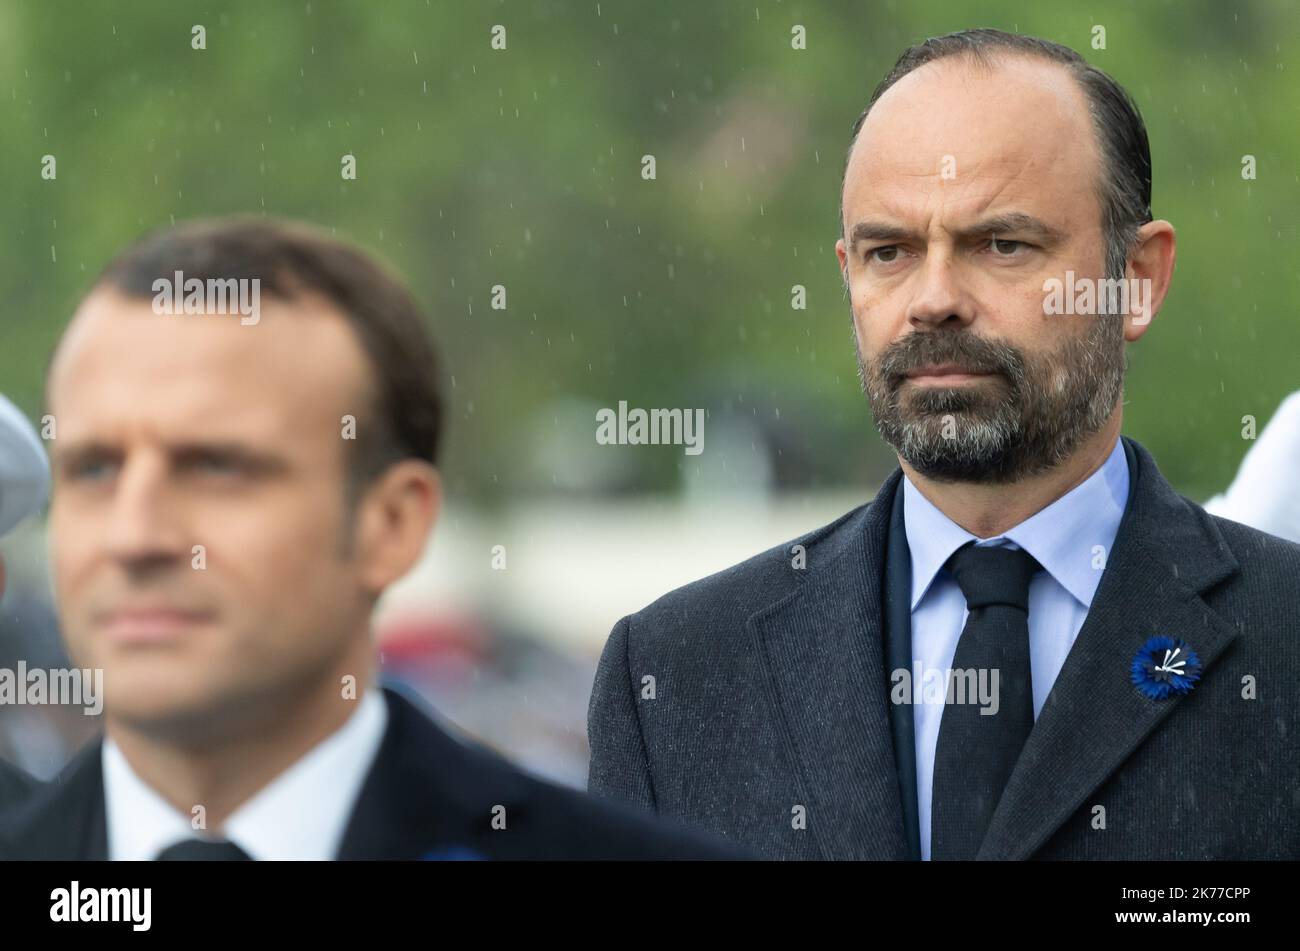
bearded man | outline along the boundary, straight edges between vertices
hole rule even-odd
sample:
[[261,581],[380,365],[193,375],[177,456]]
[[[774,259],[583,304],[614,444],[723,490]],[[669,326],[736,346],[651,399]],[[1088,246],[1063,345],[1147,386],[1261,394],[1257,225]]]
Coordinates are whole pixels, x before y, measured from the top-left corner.
[[[1145,126],[1131,97],[1112,79],[1058,43],[979,29],[931,39],[904,52],[855,123],[844,179],[838,261],[849,295],[862,384],[880,433],[900,462],[872,502],[807,535],[668,595],[615,625],[601,660],[589,709],[590,789],[704,827],[774,858],[885,859],[1276,859],[1300,857],[1300,594],[1300,547],[1210,514],[1173,491],[1144,447],[1121,435],[1126,347],[1144,336],[1166,297],[1175,265],[1174,227],[1151,216],[1151,163]],[[1087,288],[1060,308],[1060,287]]]

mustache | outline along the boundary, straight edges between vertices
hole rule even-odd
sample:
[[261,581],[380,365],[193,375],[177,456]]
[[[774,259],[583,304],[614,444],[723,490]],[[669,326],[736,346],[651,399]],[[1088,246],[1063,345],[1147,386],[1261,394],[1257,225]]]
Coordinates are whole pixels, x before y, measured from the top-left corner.
[[1002,375],[1014,386],[1019,386],[1025,381],[1026,363],[1023,353],[1016,347],[1003,341],[988,339],[967,331],[915,331],[896,341],[885,349],[876,363],[876,374],[893,389],[900,385],[909,374],[920,367],[939,364],[954,364],[971,373],[994,373]]

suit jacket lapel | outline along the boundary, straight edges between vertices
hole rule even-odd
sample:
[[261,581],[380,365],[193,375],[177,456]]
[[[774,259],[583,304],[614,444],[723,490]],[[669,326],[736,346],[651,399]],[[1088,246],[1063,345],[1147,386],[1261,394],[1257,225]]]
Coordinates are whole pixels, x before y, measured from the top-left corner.
[[[440,729],[417,708],[394,691],[384,689],[390,717],[382,744],[351,814],[338,859],[417,859],[444,845],[466,841],[474,817],[456,790],[466,786],[476,789],[480,779],[459,743]],[[78,860],[106,860],[108,855],[101,744],[98,740],[82,750],[56,778],[31,795],[21,806],[5,814],[0,832],[0,858]],[[507,803],[518,785],[495,780],[494,791]]]
[[881,591],[885,549],[893,496],[902,472],[895,470],[871,505],[807,548],[806,574],[797,590],[749,619],[798,775],[798,793],[807,809],[808,830],[827,859],[900,859],[908,857],[891,732],[882,630]]
[[15,858],[45,860],[106,860],[108,856],[106,821],[101,761],[101,742],[96,741],[83,748],[57,777],[34,793],[21,807],[6,815],[3,837],[9,840]]
[[[883,612],[888,671],[911,671],[913,667],[911,640],[911,561],[904,516],[904,496],[901,479],[894,494],[886,555],[885,580],[883,592]],[[910,859],[921,860],[919,832],[919,807],[917,785],[914,707],[911,703],[889,703],[893,743],[898,771],[902,812]]]
[[1125,438],[1131,473],[1130,501],[1086,619],[1033,728],[995,812],[978,859],[1021,859],[1030,857],[1064,823],[1181,701],[1178,697],[1156,702],[1141,694],[1128,678],[1133,657],[1150,637],[1161,634],[1185,639],[1199,656],[1207,672],[1236,635],[1236,630],[1208,607],[1199,594],[1235,571],[1237,565],[1214,525],[1174,492],[1143,448]]
[[383,740],[354,806],[337,856],[339,860],[414,859],[446,837],[460,815],[452,816],[451,803],[443,794],[438,772],[454,765],[442,750],[428,745],[429,736],[435,733],[432,723],[419,723],[420,714],[409,701],[392,689],[382,687],[389,717]]
[[490,820],[484,803],[500,804],[512,813],[525,809],[530,792],[526,779],[503,762],[476,753],[436,722],[436,714],[408,689],[397,685],[382,687],[390,716],[385,735],[349,819],[337,858],[343,860],[410,860],[468,855],[466,844],[479,841]]

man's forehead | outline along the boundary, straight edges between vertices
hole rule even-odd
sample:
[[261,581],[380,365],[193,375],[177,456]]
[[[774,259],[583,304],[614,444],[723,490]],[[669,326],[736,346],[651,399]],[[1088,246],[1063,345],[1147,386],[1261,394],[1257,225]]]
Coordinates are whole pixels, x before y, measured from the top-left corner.
[[845,186],[846,201],[870,198],[877,187],[896,190],[967,185],[997,191],[1010,187],[1033,191],[1049,188],[1089,189],[1100,161],[1086,97],[1073,76],[1060,64],[1024,56],[998,56],[986,67],[962,57],[952,57],[924,65],[901,79],[876,102],[863,125],[850,157]]
[[342,316],[326,313],[295,313],[291,303],[262,305],[263,315],[256,325],[241,325],[237,315],[155,315],[149,298],[128,298],[111,291],[97,291],[87,298],[74,317],[52,364],[48,396],[51,409],[59,419],[61,437],[89,425],[99,430],[154,431],[160,436],[182,430],[216,436],[263,433],[328,422],[337,428],[339,415],[360,412],[348,404],[358,402],[366,381],[365,357]]

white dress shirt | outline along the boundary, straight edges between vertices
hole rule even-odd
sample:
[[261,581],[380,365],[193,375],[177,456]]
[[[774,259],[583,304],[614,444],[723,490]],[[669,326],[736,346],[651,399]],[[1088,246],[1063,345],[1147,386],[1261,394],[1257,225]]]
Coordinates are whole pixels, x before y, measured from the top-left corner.
[[[256,860],[330,860],[336,856],[359,792],[382,742],[388,718],[387,705],[378,689],[367,690],[345,723],[239,807],[214,834],[235,844]],[[182,840],[202,837],[191,825],[192,816],[177,811],[135,773],[116,744],[107,738],[102,746],[102,757],[109,860],[152,860],[164,849]]]
[[[1103,465],[1073,490],[1000,536],[980,540],[956,524],[922,495],[909,479],[904,479],[904,521],[912,561],[911,632],[913,670],[948,672],[968,613],[964,595],[944,565],[950,556],[965,543],[1025,548],[1045,570],[1037,572],[1030,583],[1028,621],[1034,715],[1036,719],[1085,619],[1111,549],[1128,498],[1129,476],[1124,448],[1118,440]],[[943,709],[942,696],[935,702],[913,703],[921,858],[930,859],[932,787],[936,746]]]

